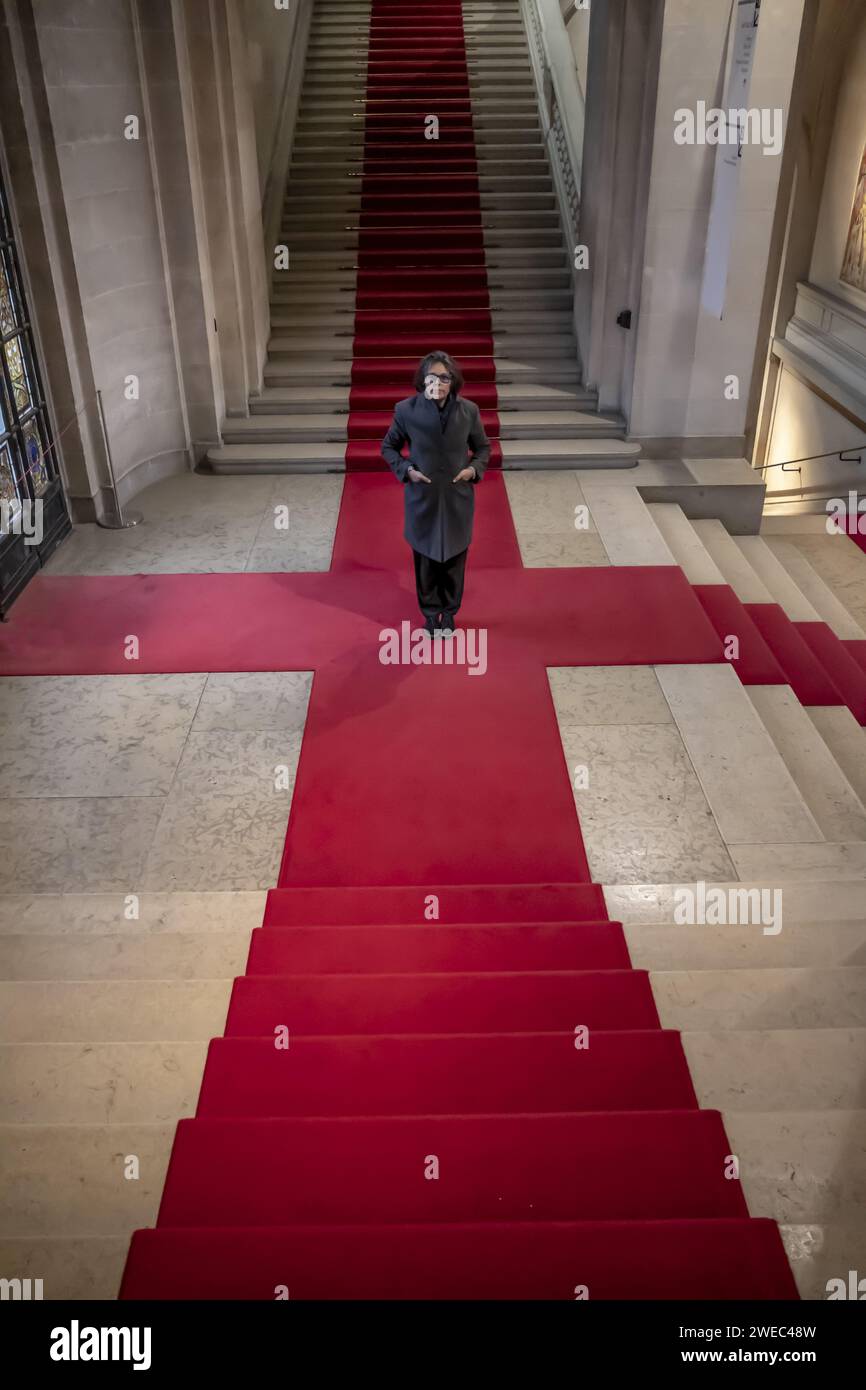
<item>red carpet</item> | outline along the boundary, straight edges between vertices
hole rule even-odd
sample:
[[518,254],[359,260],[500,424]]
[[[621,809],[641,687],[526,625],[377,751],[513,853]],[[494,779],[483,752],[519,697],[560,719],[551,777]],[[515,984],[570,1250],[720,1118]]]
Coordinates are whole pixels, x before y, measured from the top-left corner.
[[[493,444],[490,466],[501,467],[500,428],[492,359],[493,343],[475,143],[461,4],[455,0],[437,7],[435,50],[431,53],[430,18],[401,5],[375,0],[370,17],[364,164],[359,215],[354,359],[368,364],[364,382],[375,386],[372,398],[357,395],[359,379],[354,372],[345,460],[347,470],[380,472],[386,468],[379,451],[395,402],[413,392],[412,379],[418,360],[432,349],[443,348],[459,359],[466,376],[465,395],[482,406],[484,427]],[[439,118],[438,139],[425,139],[425,121],[431,111]],[[489,383],[482,394],[474,389],[480,379]]]
[[[179,1125],[156,1230],[135,1233],[124,1276],[123,1298],[292,1299],[574,1299],[585,1285],[590,1299],[796,1299],[796,1288],[774,1223],[749,1219],[739,1182],[724,1178],[729,1144],[719,1114],[699,1110],[679,1035],[661,1028],[646,972],[631,969],[621,925],[607,921],[602,891],[591,884],[545,670],[547,664],[722,660],[720,637],[679,569],[523,571],[501,476],[483,481],[463,621],[489,635],[485,675],[473,679],[466,666],[385,665],[379,659],[379,630],[412,614],[409,550],[401,539],[400,488],[385,472],[347,477],[331,573],[125,581],[71,581],[34,585],[22,601],[37,611],[15,631],[10,654],[22,669],[40,662],[123,670],[122,634],[141,632],[141,669],[316,669],[280,876],[231,999],[225,1036],[211,1043],[195,1118]],[[389,391],[406,394],[407,346],[433,309],[406,276],[404,300],[390,306],[376,257],[417,257],[434,249],[423,238],[386,237],[381,251],[368,223],[360,253],[365,296],[356,329],[353,413],[387,411]],[[373,0],[369,84],[414,60],[434,101],[437,81],[466,82],[460,3],[442,0],[435,50],[409,5]],[[437,149],[424,152],[400,121],[369,125],[364,187],[411,150],[411,195],[424,197],[426,180],[454,174],[447,120]],[[465,304],[475,380],[493,385],[491,345],[471,318],[480,304]],[[748,662],[774,680],[778,669],[756,624],[748,637]],[[471,198],[454,204],[451,226],[475,214]],[[390,322],[360,318],[386,309]]]
[[[607,1222],[521,1222],[474,1224],[427,1223],[416,1225],[301,1225],[274,1228],[196,1229],[169,1228],[136,1233],[133,1258],[127,1266],[123,1298],[138,1299],[160,1296],[171,1299],[274,1299],[276,1292],[295,1300],[436,1300],[573,1300],[578,1296],[598,1299],[758,1300],[796,1297],[795,1287],[781,1251],[776,1224],[765,1220],[692,1218],[687,1220]],[[344,1161],[349,1168],[355,1163],[351,1148]]]

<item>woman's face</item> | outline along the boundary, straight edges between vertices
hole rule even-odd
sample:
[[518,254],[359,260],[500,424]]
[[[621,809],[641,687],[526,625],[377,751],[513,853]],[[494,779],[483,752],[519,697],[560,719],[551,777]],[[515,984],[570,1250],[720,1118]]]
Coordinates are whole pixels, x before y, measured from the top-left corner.
[[447,398],[451,388],[451,375],[446,365],[440,361],[434,361],[425,375],[425,394],[430,400],[441,401]]

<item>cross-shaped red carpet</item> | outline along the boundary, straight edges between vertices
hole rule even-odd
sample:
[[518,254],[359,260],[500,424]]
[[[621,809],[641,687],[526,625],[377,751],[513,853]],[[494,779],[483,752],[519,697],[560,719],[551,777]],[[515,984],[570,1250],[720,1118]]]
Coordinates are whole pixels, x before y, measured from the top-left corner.
[[[724,1176],[729,1146],[718,1114],[699,1110],[678,1035],[660,1028],[646,973],[631,969],[621,927],[608,921],[601,892],[590,880],[545,670],[550,665],[722,660],[721,642],[678,568],[527,570],[521,566],[502,475],[494,472],[481,485],[462,624],[487,630],[486,672],[470,676],[468,666],[382,664],[380,632],[415,618],[399,486],[388,473],[347,476],[331,571],[319,574],[43,578],[25,594],[3,636],[5,669],[77,672],[315,669],[280,881],[232,998],[225,1037],[211,1044],[196,1119],[180,1123],[157,1229],[135,1235],[124,1282],[124,1297],[272,1298],[285,1286],[293,1297],[572,1297],[585,1286],[592,1298],[796,1297],[774,1223],[748,1218],[739,1182]],[[124,660],[125,638],[139,636],[140,661]],[[438,897],[438,918],[427,917],[430,894]],[[274,1045],[284,1024],[290,1045]]]

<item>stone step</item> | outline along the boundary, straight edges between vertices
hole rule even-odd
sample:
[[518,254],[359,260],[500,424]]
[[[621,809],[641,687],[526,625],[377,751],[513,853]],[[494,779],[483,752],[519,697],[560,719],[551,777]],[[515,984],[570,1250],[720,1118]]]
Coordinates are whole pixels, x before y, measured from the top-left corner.
[[[0,1125],[0,1242],[9,1238],[67,1238],[75,1236],[128,1236],[138,1227],[155,1224],[175,1130],[174,1124],[12,1125]],[[124,1176],[129,1157],[138,1158],[139,1176],[133,1180]]]
[[679,505],[672,503],[649,503],[648,510],[675,560],[691,584],[724,584],[725,580],[699,535]]
[[[284,313],[297,310],[307,314],[313,310],[328,311],[339,310],[354,314],[356,307],[356,296],[354,284],[312,285],[306,283],[292,284],[290,280],[285,289],[278,281],[271,297],[271,313]],[[530,313],[540,308],[566,312],[571,324],[572,298],[567,287],[542,286],[536,289],[525,288],[521,290],[492,287],[489,296],[492,309],[499,313],[517,312]],[[453,310],[460,313],[465,306],[454,305],[452,296],[443,286],[442,297],[435,307],[439,311]],[[383,295],[380,302],[381,308],[391,310],[395,307],[393,298]],[[484,305],[473,306],[483,311]]]
[[43,1284],[43,1297],[47,1300],[105,1301],[116,1299],[129,1248],[129,1239],[126,1235],[111,1237],[59,1237],[0,1239],[0,1267],[5,1271],[14,1271],[15,1277],[41,1279]]
[[[535,138],[517,141],[503,135],[489,136],[476,136],[474,154],[468,153],[463,146],[456,146],[445,158],[462,161],[472,159],[477,161],[480,173],[489,176],[497,174],[548,173],[547,151],[542,140]],[[358,141],[325,142],[299,138],[293,145],[292,169],[309,169],[311,165],[322,169],[332,177],[338,172],[349,173],[364,160],[364,146]],[[393,162],[413,160],[416,154],[414,144],[383,144],[382,148],[370,153],[367,167],[371,174],[389,172]],[[440,156],[424,155],[430,160],[430,173],[437,173]]]
[[[540,126],[521,125],[474,121],[465,128],[474,142],[476,156],[480,159],[486,151],[493,157],[502,157],[518,148],[522,155],[524,148],[536,148],[544,158],[545,147]],[[293,141],[293,153],[333,150],[336,156],[342,159],[353,154],[360,159],[365,151],[363,132],[325,126],[298,130]],[[424,140],[423,127],[419,126],[418,139],[413,141],[387,139],[384,135],[374,148],[367,151],[368,156],[386,160],[398,158],[413,158],[417,153],[416,144],[423,149],[432,142]],[[463,143],[455,138],[448,147],[454,149],[454,158],[472,158],[472,153],[466,149]]]
[[748,686],[749,696],[825,838],[830,841],[847,841],[866,840],[866,810],[854,788],[810,717],[809,712],[797,699],[790,686]]
[[[307,361],[316,356],[332,361],[350,357],[354,335],[354,328],[324,334],[281,332],[271,337],[268,346],[269,362],[283,356]],[[506,353],[558,360],[576,357],[576,344],[572,334],[552,333],[546,336],[519,332],[493,334],[492,339],[494,358]],[[420,356],[418,349],[404,348],[402,355],[398,346],[396,352],[392,349],[387,356],[403,355]],[[468,354],[463,354],[464,362]]]
[[[566,255],[562,246],[533,245],[525,247],[492,246],[486,249],[488,272],[512,268],[563,270],[567,265]],[[357,263],[357,252],[350,248],[346,250],[297,250],[292,253],[292,268],[314,274],[331,270],[353,270]],[[404,269],[421,268],[419,260],[413,259]],[[469,263],[475,265],[477,261]]]
[[[127,1235],[138,1227],[155,1224],[174,1134],[173,1125],[29,1125],[0,1127],[0,1148],[4,1178],[0,1208],[0,1239],[16,1238]],[[726,1132],[740,1163],[740,1173],[751,1214],[796,1223],[849,1219],[864,1201],[866,1190],[866,1110],[831,1112],[730,1112],[723,1115]],[[138,1157],[141,1175],[134,1182],[124,1178],[124,1166],[129,1155]]]
[[[281,224],[280,236],[291,251],[319,242],[323,245],[358,245],[360,214],[356,212],[343,214],[312,210],[299,212],[290,204]],[[526,244],[548,244],[556,236],[562,237],[558,212],[552,208],[521,207],[518,199],[515,209],[485,208],[481,223],[466,223],[466,231],[473,236],[480,226],[486,238],[500,235],[513,242],[518,233],[534,238]],[[405,213],[390,212],[387,220],[364,228],[370,232],[393,232],[401,229],[411,232],[423,225],[425,215],[411,210]],[[456,216],[453,227],[463,226],[462,216]]]
[[[361,195],[350,190],[343,193],[323,193],[314,189],[309,192],[289,188],[284,205],[285,213],[296,217],[298,222],[314,219],[320,221],[324,218],[344,222],[349,219],[356,223],[363,207]],[[506,213],[521,213],[528,217],[541,213],[558,215],[555,193],[550,189],[534,191],[530,188],[522,191],[482,193],[479,197],[479,205],[484,216]],[[428,194],[430,208],[440,206],[441,196],[432,188]],[[382,197],[391,200],[395,195],[383,192]],[[417,222],[419,216],[413,209],[412,220]],[[370,211],[376,211],[376,206],[371,204]],[[393,213],[389,208],[388,217],[393,218]]]
[[801,590],[765,540],[760,536],[743,536],[734,538],[737,546],[770,594],[773,601],[780,606],[792,622],[802,622],[819,621],[819,614]]
[[[263,891],[164,891],[137,893],[137,917],[129,919],[130,906],[126,893],[0,894],[0,934],[18,935],[24,932],[62,936],[116,935],[121,932],[131,937],[151,933],[190,932],[247,934],[261,925],[267,894]],[[260,692],[254,691],[248,697],[260,712]]]
[[[362,164],[358,161],[339,172],[329,169],[321,173],[307,165],[303,165],[303,171],[292,176],[287,185],[286,202],[295,199],[333,198],[360,201],[357,183],[363,170]],[[480,173],[472,175],[467,191],[474,192],[476,187],[483,199],[504,195],[517,200],[524,196],[533,197],[537,195],[549,196],[553,187],[551,175],[539,164],[532,162],[527,172],[498,174]],[[374,181],[383,178],[382,174],[370,176],[370,187],[374,191],[388,192]],[[419,191],[435,192],[434,175],[423,187],[419,182]]]
[[836,1111],[744,1112],[735,1110],[722,1114],[726,1132],[739,1161],[740,1177],[751,1214],[791,1224],[857,1222],[862,1228],[866,1201],[866,1109]]
[[[866,875],[866,844],[861,840],[847,843],[823,841],[811,844],[744,844],[730,846],[730,852],[736,871],[744,878],[788,878],[796,880],[820,880],[834,877],[838,880],[862,880]],[[860,892],[864,894],[863,885],[859,883]]]
[[[326,443],[286,444],[254,442],[216,447],[208,450],[207,461],[213,471],[230,473],[237,472],[344,471],[345,445]],[[502,444],[503,467],[572,468],[602,468],[626,466],[637,459],[640,447],[617,439],[604,438],[576,439],[508,440]]]
[[[299,444],[319,440],[327,442],[347,442],[348,410],[342,414],[298,415],[255,414],[247,419],[228,419],[223,422],[222,435],[224,444],[266,440]],[[599,436],[607,438],[621,430],[621,423],[612,418],[575,410],[571,411],[503,411],[500,415],[499,439],[579,439]],[[384,430],[378,430],[376,437],[384,436]]]
[[54,1043],[204,1041],[223,1032],[232,980],[168,980],[139,982],[126,980],[104,980],[92,981],[28,981],[0,982],[0,1042],[38,1044],[49,1037]]
[[[357,332],[354,308],[337,309],[310,305],[302,307],[280,305],[272,309],[271,326],[274,337],[291,336],[305,332],[317,337],[330,333]],[[490,312],[493,333],[499,336],[512,333],[528,334],[573,335],[572,315],[549,308],[532,311],[493,308]],[[399,331],[399,319],[386,322],[360,325],[360,332],[378,332]],[[456,330],[445,328],[431,330],[447,334]],[[444,305],[431,312],[448,312]],[[463,311],[455,308],[453,315],[460,315]]]
[[[348,384],[343,386],[267,387],[260,396],[249,402],[252,415],[295,413],[302,414],[333,410],[342,412],[348,410],[349,388]],[[548,407],[557,411],[581,412],[595,409],[596,393],[578,388],[543,386],[536,384],[521,386],[505,386],[497,384],[500,411],[524,411],[542,410]]]
[[612,564],[616,566],[660,565],[673,566],[675,561],[647,506],[634,486],[611,485],[601,482],[588,484],[584,489],[584,499]]
[[[491,294],[506,292],[513,294],[522,293],[533,297],[541,291],[567,289],[569,273],[566,266],[511,267],[506,265],[498,267],[495,271],[488,270],[488,288]],[[296,268],[279,274],[274,281],[274,294],[279,301],[284,295],[293,295],[296,286],[305,293],[313,294],[320,290],[331,292],[344,292],[354,297],[357,283],[357,272],[353,263],[342,266],[327,266],[316,269],[304,268],[303,274]],[[409,288],[415,271],[409,266],[409,274],[395,279],[394,284]]]
[[244,972],[249,946],[249,935],[243,931],[227,932],[173,932],[59,937],[55,934],[0,935],[0,981],[12,981],[162,980],[207,980],[231,978]]
[[845,1297],[850,1297],[850,1271],[862,1270],[862,1252],[866,1244],[866,1225],[859,1214],[853,1220],[841,1223],[784,1224],[779,1226],[779,1231],[801,1299],[825,1300],[842,1286],[846,1290]]
[[68,1124],[175,1123],[178,1118],[194,1114],[206,1057],[207,1039],[190,1042],[81,1042],[68,1044],[49,1042],[0,1045],[0,1113],[7,1124]]
[[[321,384],[349,386],[352,360],[348,353],[344,356],[334,356],[329,360],[304,358],[301,362],[288,357],[267,362],[264,371],[265,386],[300,386]],[[559,384],[579,388],[579,373],[576,360],[544,359],[527,356],[520,358],[502,355],[494,357],[497,387],[535,384],[541,381],[547,385]]]
[[[551,247],[561,250],[563,245],[560,226],[527,225],[525,215],[519,214],[514,225],[495,226],[489,221],[482,226],[484,249],[516,252]],[[361,244],[361,234],[351,227],[334,230],[323,227],[318,235],[311,229],[295,229],[284,226],[279,233],[290,250],[290,261],[304,256],[317,249],[321,253],[357,252]],[[419,261],[424,259],[426,248],[422,241],[407,242],[406,250],[416,246]],[[401,230],[411,234],[417,224],[408,217]],[[384,244],[371,243],[368,249],[372,251],[387,249]],[[474,239],[477,229],[466,228],[467,236]],[[462,229],[458,226],[447,230],[450,236]],[[389,229],[379,228],[370,231],[385,231]]]
[[785,922],[783,898],[782,929],[777,935],[766,935],[760,925],[702,924],[634,924],[624,927],[630,958],[635,968],[657,971],[696,971],[818,966],[835,967],[851,965],[866,966],[866,922]]
[[847,964],[844,968],[794,967],[655,972],[649,977],[662,1027],[689,1031],[866,1028],[866,967]]
[[[726,895],[759,889],[778,890],[783,894],[785,922],[819,922],[823,920],[866,922],[866,902],[861,884],[837,879],[829,875],[822,878],[816,875],[811,881],[801,881],[795,877],[706,882],[705,892],[718,888]],[[673,923],[677,920],[676,911],[683,901],[683,893],[695,894],[696,884],[692,883],[649,883],[604,885],[604,896],[610,918],[628,925]]]
[[817,614],[841,640],[866,640],[866,633],[797,547],[789,541],[779,537],[769,536],[765,542],[799,591],[812,606]]
[[[335,89],[333,82],[317,78],[304,83],[299,113],[309,116],[352,113],[357,110],[367,111],[367,78],[344,81]],[[508,82],[469,80],[469,103],[471,110],[486,109],[494,112],[505,109],[528,109],[534,118],[538,112],[536,87],[530,74],[523,77],[514,77]],[[387,102],[388,111],[416,109],[420,106],[441,102],[464,103],[465,91],[456,77],[451,81],[433,82],[417,85],[422,94],[420,98],[413,93],[401,92],[390,97],[385,96],[387,84],[381,82],[372,101],[380,110]]]
[[357,194],[362,176],[369,180],[366,191],[372,191],[402,176],[403,170],[395,166],[408,165],[413,177],[413,189],[418,192],[428,191],[436,180],[457,180],[460,190],[474,192],[490,192],[492,179],[513,179],[512,189],[517,192],[524,180],[528,189],[553,179],[544,141],[515,147],[504,139],[476,144],[474,150],[460,145],[450,149],[431,149],[428,141],[421,152],[412,144],[391,144],[387,151],[371,150],[367,152],[359,141],[341,148],[330,144],[322,147],[321,159],[313,163],[306,152],[300,157],[293,147],[284,197],[290,195],[297,183],[323,185],[330,184],[336,192]]
[[730,665],[720,663],[699,665],[668,665],[656,667],[656,674],[729,853],[736,844],[760,845],[781,843],[806,844],[822,840],[822,834],[801,793],[760,718],[748,694]]
[[850,782],[861,802],[866,806],[866,731],[857,721],[849,709],[843,706],[815,706],[807,708],[807,713]]
[[724,580],[732,589],[741,603],[773,603],[773,597],[751,564],[749,559],[720,521],[711,519],[695,521],[691,523],[697,535],[718,568]]
[[862,1078],[866,1064],[866,1032],[863,1028],[823,1027],[764,1030],[760,1029],[684,1031],[681,1038],[700,1106],[725,1112],[808,1111],[828,1112],[859,1109],[862,1105]]

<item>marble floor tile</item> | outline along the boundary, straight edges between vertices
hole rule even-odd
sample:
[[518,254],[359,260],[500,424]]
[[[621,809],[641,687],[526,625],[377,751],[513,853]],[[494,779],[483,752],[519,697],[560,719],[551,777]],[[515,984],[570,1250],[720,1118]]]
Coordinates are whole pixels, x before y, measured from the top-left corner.
[[575,803],[594,880],[606,883],[652,881],[668,876],[710,879],[731,874],[730,861],[712,815],[678,733],[673,724],[567,726],[563,746],[572,786],[575,768],[586,767],[589,787],[574,789]]
[[526,568],[585,567],[609,567],[610,561],[599,536],[593,533],[575,531],[559,535],[543,530],[528,530],[522,527],[517,531],[522,563]]
[[192,733],[197,734],[222,730],[234,732],[253,730],[303,733],[314,672],[278,672],[211,673],[208,678],[192,724]]
[[[136,1228],[155,1224],[175,1128],[171,1125],[120,1126],[0,1126],[0,1231],[3,1237],[129,1236]],[[124,1174],[130,1156],[138,1158],[139,1176],[132,1180]]]
[[596,534],[596,528],[581,488],[571,473],[565,472],[560,478],[557,474],[528,472],[523,473],[507,472],[505,476],[508,499],[515,525],[520,531],[543,532],[553,536],[566,537],[572,533],[579,535]]
[[266,900],[265,891],[185,892],[137,892],[83,893],[4,894],[0,899],[0,935],[29,933],[87,937],[122,932],[126,936],[181,932],[224,933],[246,936],[261,924]]
[[730,863],[725,848],[712,828],[705,824],[694,826],[688,842],[679,842],[667,831],[644,826],[637,828],[583,826],[583,839],[593,881],[614,884],[618,882],[629,883],[640,877],[653,877],[661,873],[690,875],[695,879],[710,879],[717,874],[728,872]]
[[169,806],[180,797],[225,796],[259,797],[263,801],[277,799],[286,807],[290,801],[302,740],[301,731],[248,730],[192,732],[187,739],[175,775],[168,800]]
[[194,1114],[206,1057],[207,1041],[203,1039],[192,1042],[30,1043],[0,1046],[0,1114],[6,1124],[78,1124],[169,1123]]
[[510,507],[520,548],[522,561],[525,567],[604,567],[609,565],[608,555],[598,535],[582,490],[573,471],[509,471],[504,474]]
[[158,981],[100,980],[96,981],[28,981],[0,982],[0,1042],[11,1044],[38,1044],[46,1037],[57,1043],[98,1042],[199,1041],[222,1035],[231,987],[231,980],[168,980]]
[[673,722],[671,713],[652,668],[644,666],[589,666],[547,668],[561,735],[574,726],[609,725],[638,725]]
[[144,890],[235,890],[270,889],[276,882],[288,823],[288,799],[279,795],[191,795],[169,796],[147,855],[143,871],[135,880]]
[[205,683],[205,675],[134,675],[83,677],[21,677],[0,679],[0,797],[149,797],[167,794]]
[[130,884],[141,883],[146,857],[165,803],[163,798],[126,796],[91,798],[0,799],[0,893],[119,890],[129,891]]
[[244,568],[247,573],[326,572],[330,569],[333,547],[333,533],[329,535],[294,535],[285,541],[258,542],[251,547]]

